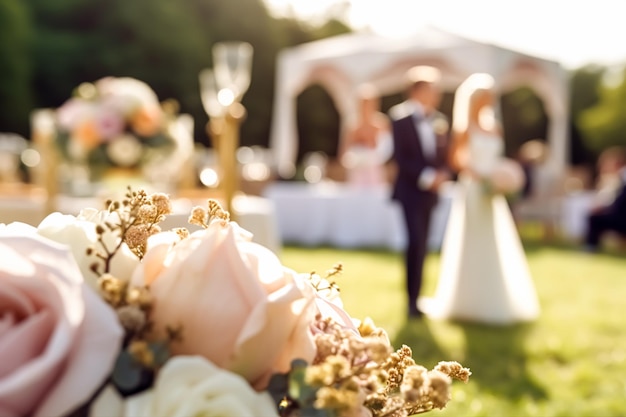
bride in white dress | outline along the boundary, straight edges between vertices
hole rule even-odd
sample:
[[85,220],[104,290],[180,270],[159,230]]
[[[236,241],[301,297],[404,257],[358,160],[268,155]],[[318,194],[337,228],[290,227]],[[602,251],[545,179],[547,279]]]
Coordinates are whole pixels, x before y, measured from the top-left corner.
[[434,298],[422,300],[421,307],[429,317],[494,324],[507,324],[535,319],[540,312],[539,304],[524,252],[510,209],[504,195],[490,193],[483,183],[503,156],[504,144],[500,127],[496,121],[493,109],[493,78],[487,74],[473,74],[456,91],[453,114],[453,144],[451,158],[452,163],[459,171],[459,179],[457,183],[442,247],[440,276]]

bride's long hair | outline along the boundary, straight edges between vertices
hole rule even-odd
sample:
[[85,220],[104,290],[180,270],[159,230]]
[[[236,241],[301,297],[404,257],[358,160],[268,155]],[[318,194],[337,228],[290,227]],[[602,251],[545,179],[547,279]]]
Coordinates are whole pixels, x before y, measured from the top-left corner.
[[452,117],[451,142],[448,159],[450,167],[459,172],[466,168],[469,161],[469,156],[467,148],[468,134],[468,130],[474,107],[474,104],[480,93],[492,91],[495,85],[495,80],[490,74],[484,73],[475,73],[471,75],[457,88],[454,99]]
[[470,113],[474,100],[480,92],[492,91],[495,85],[495,80],[490,74],[484,73],[474,73],[467,78],[456,90],[454,99],[452,117],[453,117],[452,126],[452,132],[456,134],[463,133],[468,129],[470,120]]

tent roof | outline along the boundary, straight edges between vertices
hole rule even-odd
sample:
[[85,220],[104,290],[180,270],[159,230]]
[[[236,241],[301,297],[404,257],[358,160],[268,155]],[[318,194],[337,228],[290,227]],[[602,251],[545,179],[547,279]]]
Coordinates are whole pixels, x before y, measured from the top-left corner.
[[[291,68],[291,78],[303,77],[302,81],[292,83],[304,87],[309,84],[304,80],[315,69],[330,67],[350,77],[354,84],[369,82],[377,84],[384,94],[402,89],[403,74],[412,66],[426,62],[439,67],[443,65],[449,67],[444,73],[444,83],[451,89],[458,85],[465,77],[474,72],[488,72],[498,78],[500,72],[507,69],[501,67],[512,60],[531,62],[539,66],[560,70],[560,65],[556,62],[536,57],[488,43],[471,40],[431,26],[427,26],[413,36],[400,39],[393,39],[368,32],[358,32],[346,34],[307,43],[283,50],[279,56],[279,60]],[[395,83],[389,79],[396,79]]]
[[502,91],[513,89],[524,83],[533,88],[544,101],[549,115],[564,118],[567,111],[567,72],[556,62],[536,57],[495,45],[471,40],[428,25],[415,35],[402,39],[393,39],[366,32],[349,33],[304,44],[282,50],[278,57],[275,106],[270,143],[279,162],[289,164],[294,162],[297,140],[295,129],[295,98],[308,86],[318,82],[325,87],[333,99],[341,116],[348,121],[356,114],[356,92],[362,83],[370,83],[376,86],[382,95],[393,94],[404,90],[406,70],[416,65],[429,65],[437,67],[442,71],[442,88],[452,91],[467,77],[473,73],[484,72],[493,75]]

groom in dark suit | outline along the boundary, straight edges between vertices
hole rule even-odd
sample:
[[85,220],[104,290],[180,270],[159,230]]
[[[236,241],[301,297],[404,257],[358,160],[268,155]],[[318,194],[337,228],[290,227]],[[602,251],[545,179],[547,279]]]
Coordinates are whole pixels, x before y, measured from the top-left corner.
[[598,250],[602,236],[607,232],[612,231],[626,237],[626,150],[621,149],[616,160],[619,165],[619,169],[618,173],[621,183],[612,202],[602,207],[593,210],[589,215],[587,221],[587,230],[585,238],[585,247],[587,251],[594,252]]
[[[394,108],[390,109],[394,147],[393,157],[397,166],[397,175],[393,188],[392,198],[400,203],[403,211],[407,236],[407,245],[405,249],[405,265],[407,297],[407,308],[409,317],[419,317],[423,314],[416,306],[422,283],[423,265],[426,254],[431,214],[438,201],[438,191],[441,184],[450,179],[450,173],[447,167],[447,123],[436,110],[441,98],[439,87],[440,73],[435,67],[413,67],[407,74],[409,83],[407,100]],[[446,126],[438,130],[437,125]]]

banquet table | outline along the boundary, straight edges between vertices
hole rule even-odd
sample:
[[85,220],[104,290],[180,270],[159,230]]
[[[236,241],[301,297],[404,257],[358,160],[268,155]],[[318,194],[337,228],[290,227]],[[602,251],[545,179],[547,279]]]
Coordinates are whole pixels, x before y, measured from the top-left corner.
[[[274,203],[281,238],[284,243],[312,246],[327,245],[342,248],[383,248],[396,251],[403,249],[406,239],[401,207],[390,199],[390,190],[387,186],[369,187],[365,188],[338,182],[323,182],[312,184],[300,182],[277,182],[268,186],[263,192],[263,196]],[[443,191],[438,205],[434,210],[428,242],[430,248],[436,250],[440,248],[444,233],[453,191],[448,188]]]
[[[262,196],[240,195],[233,202],[238,224],[253,234],[252,240],[267,247],[276,253],[280,252],[283,243],[311,246],[328,245],[343,248],[376,247],[397,251],[404,247],[405,235],[401,209],[397,204],[389,199],[390,190],[385,187],[362,188],[334,182],[324,182],[313,184],[298,182],[276,182],[266,187]],[[0,193],[0,223],[21,222],[36,225],[46,216],[46,197],[42,193],[32,192],[25,195]],[[583,237],[586,229],[586,218],[594,198],[594,192],[583,191],[569,194],[561,198],[559,218],[560,229],[565,238],[579,240]],[[441,245],[454,189],[448,188],[442,192],[439,204],[434,210],[428,244],[432,250],[438,250]],[[186,223],[192,205],[205,205],[207,202],[186,198],[174,198],[173,202],[174,212],[162,224],[163,230],[182,226],[194,231],[197,227]],[[102,201],[95,198],[79,198],[60,195],[57,199],[57,210],[64,213],[76,215],[83,207],[102,207]]]
[[[237,223],[252,234],[252,241],[260,244],[278,254],[282,248],[273,202],[260,196],[241,195],[234,198],[233,205]],[[46,215],[45,204],[45,196],[38,194],[36,195],[12,196],[0,195],[0,223],[9,223],[17,221],[37,226]],[[163,230],[167,230],[177,227],[185,227],[191,231],[197,230],[199,226],[192,225],[187,222],[192,207],[198,205],[206,207],[206,200],[201,201],[187,198],[172,198],[173,212],[160,225]],[[73,197],[59,194],[56,198],[56,210],[65,214],[78,215],[82,208],[102,208],[104,204],[102,199],[94,197]]]

